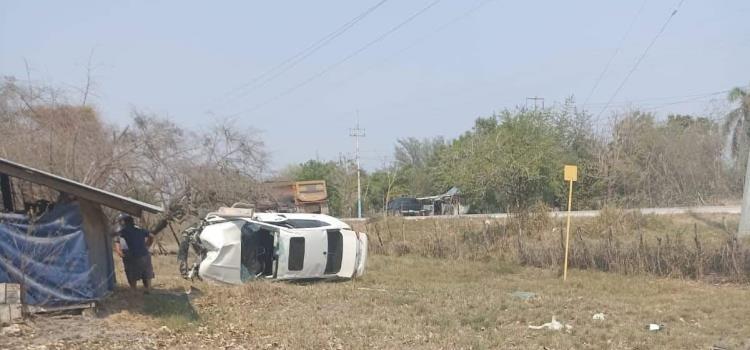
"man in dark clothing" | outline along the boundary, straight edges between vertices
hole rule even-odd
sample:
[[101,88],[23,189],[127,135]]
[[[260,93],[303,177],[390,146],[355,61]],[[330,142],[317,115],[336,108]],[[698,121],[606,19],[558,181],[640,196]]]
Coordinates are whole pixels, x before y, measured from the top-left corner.
[[117,255],[122,258],[127,279],[131,288],[135,289],[138,279],[142,280],[145,289],[148,292],[151,286],[151,281],[154,277],[153,268],[151,262],[151,257],[148,249],[153,242],[154,236],[147,231],[135,225],[132,217],[126,214],[122,214],[118,216],[119,229],[114,249]]

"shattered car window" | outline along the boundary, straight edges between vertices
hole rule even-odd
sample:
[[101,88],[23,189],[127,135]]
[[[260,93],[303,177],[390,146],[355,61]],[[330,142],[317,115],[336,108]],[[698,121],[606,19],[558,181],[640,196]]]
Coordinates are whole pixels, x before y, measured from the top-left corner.
[[273,272],[272,264],[273,260],[274,238],[273,233],[254,223],[245,223],[241,229],[241,279],[244,281],[266,275],[271,275]]

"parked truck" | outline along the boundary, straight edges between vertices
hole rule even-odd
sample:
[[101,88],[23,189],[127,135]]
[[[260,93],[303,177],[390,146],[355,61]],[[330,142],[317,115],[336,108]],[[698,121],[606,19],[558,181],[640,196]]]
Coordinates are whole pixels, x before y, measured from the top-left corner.
[[310,180],[308,181],[283,181],[267,182],[265,187],[270,197],[270,201],[265,205],[257,208],[263,210],[271,210],[279,212],[294,212],[305,213],[328,214],[328,198],[325,180]]

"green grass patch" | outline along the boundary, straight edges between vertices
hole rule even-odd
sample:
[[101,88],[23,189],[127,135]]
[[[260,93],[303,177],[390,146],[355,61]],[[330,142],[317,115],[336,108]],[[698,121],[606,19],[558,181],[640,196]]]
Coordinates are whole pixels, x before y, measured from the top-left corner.
[[187,295],[183,294],[156,293],[152,294],[144,295],[143,313],[160,319],[164,325],[174,330],[187,327],[189,324],[197,322],[200,318],[198,313],[193,307]]

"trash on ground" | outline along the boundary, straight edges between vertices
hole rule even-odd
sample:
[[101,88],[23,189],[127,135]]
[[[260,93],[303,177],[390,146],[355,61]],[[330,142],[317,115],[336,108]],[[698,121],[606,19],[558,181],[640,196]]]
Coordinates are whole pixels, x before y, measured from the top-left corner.
[[728,350],[730,349],[728,345],[727,345],[722,341],[721,341],[711,346],[710,350]]
[[595,320],[605,320],[605,314],[603,313],[597,313],[593,315],[592,319]]
[[556,320],[555,316],[553,316],[551,322],[546,323],[539,326],[537,326],[529,325],[528,328],[533,329],[537,329],[537,330],[541,329],[556,330],[562,330],[564,327],[567,331],[568,330],[572,329],[572,326],[568,324],[563,325],[563,324]]
[[666,327],[662,324],[658,324],[652,323],[648,325],[647,328],[650,331],[659,331],[664,329]]
[[191,285],[190,287],[186,289],[185,294],[189,296],[190,297],[198,297],[203,295],[203,291]]
[[19,324],[11,324],[11,325],[4,327],[0,330],[0,335],[13,337],[14,336],[19,336],[24,332]]
[[384,289],[373,288],[363,287],[358,287],[357,290],[368,291],[386,293],[390,293],[394,292],[401,293],[419,293],[415,290],[399,289],[388,290]]
[[532,292],[518,291],[511,293],[512,296],[520,299],[526,301],[533,299],[537,297],[537,294]]

